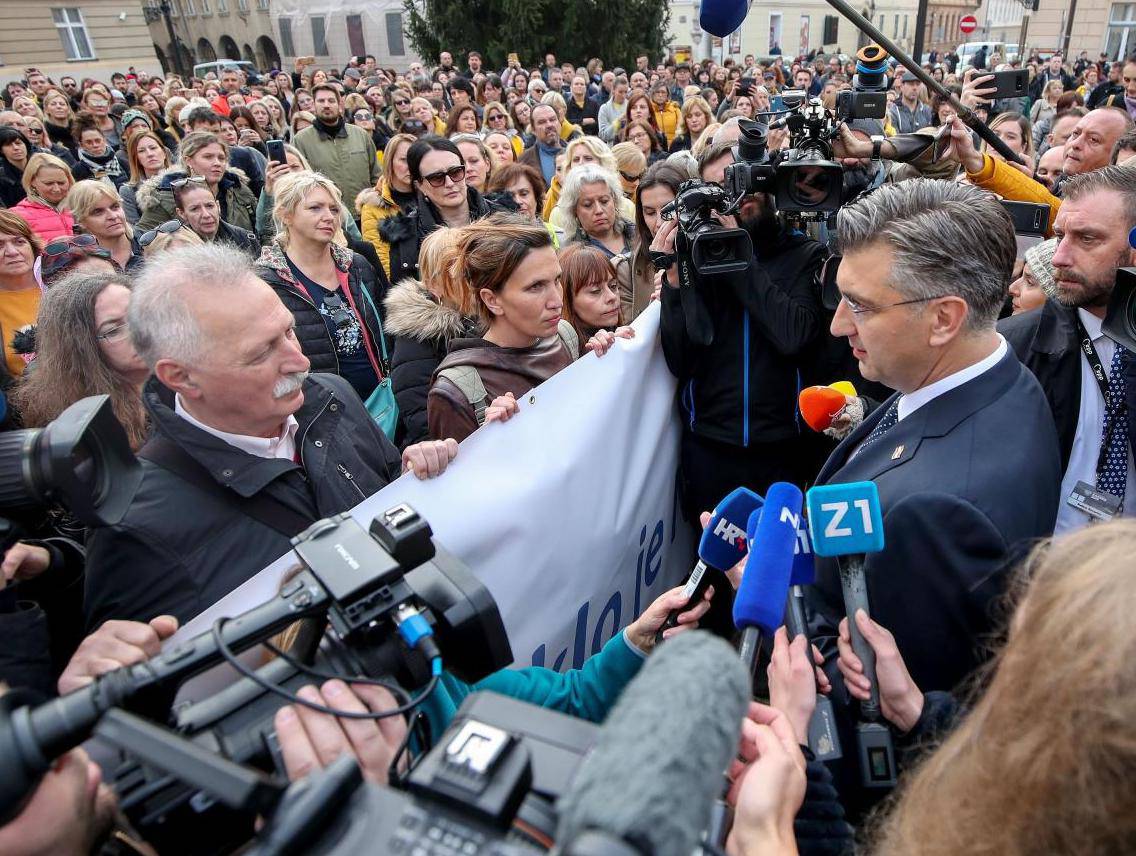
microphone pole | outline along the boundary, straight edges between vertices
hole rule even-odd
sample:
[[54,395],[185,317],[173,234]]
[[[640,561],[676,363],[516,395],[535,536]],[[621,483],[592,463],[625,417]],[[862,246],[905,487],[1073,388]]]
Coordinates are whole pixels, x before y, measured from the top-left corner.
[[984,141],[1008,161],[1026,164],[1025,158],[1011,151],[1001,139],[966,106],[930,75],[892,40],[844,0],[826,0],[826,2],[852,23],[863,33],[878,44],[924,84],[929,91],[937,94],[951,105],[965,124],[976,132]]

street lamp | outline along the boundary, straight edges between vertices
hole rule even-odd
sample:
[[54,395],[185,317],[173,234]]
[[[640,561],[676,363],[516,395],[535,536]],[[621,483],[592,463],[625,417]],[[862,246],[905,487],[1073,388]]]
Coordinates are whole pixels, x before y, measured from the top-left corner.
[[160,16],[164,20],[170,41],[170,47],[173,54],[171,59],[173,70],[185,79],[187,75],[182,62],[182,54],[179,48],[179,41],[175,31],[171,14],[172,10],[170,0],[161,0],[157,9],[150,7],[145,7],[143,11],[147,23],[155,22]]

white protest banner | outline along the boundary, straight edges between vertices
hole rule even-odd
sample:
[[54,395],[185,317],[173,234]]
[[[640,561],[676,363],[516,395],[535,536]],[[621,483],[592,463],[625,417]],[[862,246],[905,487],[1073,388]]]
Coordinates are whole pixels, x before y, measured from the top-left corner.
[[[495,596],[509,634],[517,666],[543,665],[560,670],[577,667],[664,591],[685,579],[692,554],[688,529],[677,508],[676,487],[680,427],[674,408],[675,381],[665,366],[658,338],[659,309],[654,305],[636,321],[634,340],[619,340],[603,358],[588,355],[521,398],[519,413],[506,423],[487,426],[462,443],[457,457],[443,476],[425,481],[406,475],[357,506],[351,514],[366,527],[375,515],[402,502],[408,503],[430,523],[436,540],[467,564]],[[218,615],[235,615],[274,596],[283,571],[296,561],[288,554],[190,622],[175,637],[176,641],[206,630]]]

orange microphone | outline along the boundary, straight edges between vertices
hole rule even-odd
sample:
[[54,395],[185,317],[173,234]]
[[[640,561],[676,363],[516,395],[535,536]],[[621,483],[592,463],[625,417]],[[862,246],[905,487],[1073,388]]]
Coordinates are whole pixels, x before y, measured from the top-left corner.
[[843,410],[847,403],[847,397],[856,397],[856,392],[852,384],[846,381],[841,381],[828,386],[814,386],[806,388],[799,393],[799,409],[805,421],[814,431],[822,432],[831,426],[832,420]]

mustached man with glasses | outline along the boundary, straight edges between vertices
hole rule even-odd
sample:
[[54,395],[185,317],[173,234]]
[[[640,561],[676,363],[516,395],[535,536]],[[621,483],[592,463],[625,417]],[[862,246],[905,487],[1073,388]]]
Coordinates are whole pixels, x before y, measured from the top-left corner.
[[[885,185],[839,211],[836,229],[842,256],[836,280],[842,298],[831,325],[832,335],[846,337],[864,377],[897,390],[839,444],[816,479],[819,485],[872,481],[878,489],[884,533],[884,550],[867,554],[864,566],[873,619],[891,630],[916,685],[925,689],[952,690],[980,664],[996,626],[995,604],[1004,593],[1010,567],[1034,541],[1053,532],[1061,477],[1057,432],[1042,388],[994,327],[1008,290],[1016,249],[1013,224],[995,197],[972,186],[944,181],[919,179]],[[831,659],[837,627],[845,611],[837,562],[817,558],[811,607],[817,622],[813,638]],[[831,668],[835,702],[845,698],[837,669]]]

